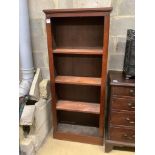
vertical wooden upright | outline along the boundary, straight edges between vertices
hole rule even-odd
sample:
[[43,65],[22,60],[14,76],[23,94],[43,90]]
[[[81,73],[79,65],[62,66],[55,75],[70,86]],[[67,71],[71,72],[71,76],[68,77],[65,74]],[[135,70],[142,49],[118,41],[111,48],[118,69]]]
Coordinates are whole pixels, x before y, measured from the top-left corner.
[[103,115],[104,117],[105,105],[105,97],[106,93],[105,92],[106,88],[107,72],[107,65],[108,55],[108,51],[109,35],[109,31],[110,19],[110,15],[106,15],[104,18],[104,33],[103,46],[104,44],[103,48],[102,63],[102,74],[101,78],[102,76],[101,83],[101,92],[100,107],[100,118],[99,131],[101,136],[103,136],[104,132],[104,119]]
[[105,99],[105,95],[107,72],[108,46],[110,18],[111,7],[104,7],[106,8],[60,9],[44,10],[46,17],[47,41],[48,46],[49,64],[51,88],[52,100],[52,107],[53,133],[53,137],[59,139],[102,145],[104,136],[104,117]]

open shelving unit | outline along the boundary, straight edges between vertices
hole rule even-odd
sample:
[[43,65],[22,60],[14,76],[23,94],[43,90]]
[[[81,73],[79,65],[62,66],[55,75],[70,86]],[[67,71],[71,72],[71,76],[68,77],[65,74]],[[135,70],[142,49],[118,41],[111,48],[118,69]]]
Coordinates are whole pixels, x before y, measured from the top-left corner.
[[44,10],[46,17],[47,38],[48,44],[49,63],[50,73],[52,100],[53,128],[53,137],[59,139],[75,141],[103,145],[104,129],[104,116],[105,94],[107,71],[107,61],[108,47],[109,27],[111,6],[106,8],[101,8],[95,9],[91,8],[83,9],[62,9]]

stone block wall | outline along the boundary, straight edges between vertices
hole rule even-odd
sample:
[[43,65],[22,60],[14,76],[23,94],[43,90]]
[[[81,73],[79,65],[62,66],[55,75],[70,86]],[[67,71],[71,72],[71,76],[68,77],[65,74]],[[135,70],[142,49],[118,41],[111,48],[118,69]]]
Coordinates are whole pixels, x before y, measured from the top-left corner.
[[111,3],[113,7],[113,10],[111,14],[110,28],[109,49],[109,55],[108,68],[111,69],[118,70],[122,70],[124,61],[124,57],[126,41],[127,29],[134,29],[135,27],[135,0],[111,0]]
[[92,8],[96,7],[113,6],[113,10],[111,14],[111,19],[109,43],[109,56],[108,67],[109,69],[122,70],[124,55],[125,48],[126,34],[127,29],[133,28],[134,30],[134,18],[135,10],[134,6],[135,4],[135,0],[28,0],[29,2],[29,8],[30,22],[31,32],[32,46],[34,63],[35,67],[40,67],[43,75],[43,78],[49,78],[48,56],[47,47],[46,31],[45,24],[45,17],[43,12],[42,11],[43,9],[66,8],[88,8],[92,7]]

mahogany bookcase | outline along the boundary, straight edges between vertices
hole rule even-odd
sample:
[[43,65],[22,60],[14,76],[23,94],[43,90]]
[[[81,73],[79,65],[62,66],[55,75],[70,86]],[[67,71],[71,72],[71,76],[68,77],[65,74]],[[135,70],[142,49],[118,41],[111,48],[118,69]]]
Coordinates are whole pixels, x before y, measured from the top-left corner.
[[53,137],[59,139],[102,145],[104,136],[104,117],[105,99],[105,95],[107,72],[108,43],[109,37],[110,13],[112,9],[110,6],[105,8],[69,9],[59,9],[43,10],[46,16],[47,39],[48,45],[49,64],[51,88],[52,100]]

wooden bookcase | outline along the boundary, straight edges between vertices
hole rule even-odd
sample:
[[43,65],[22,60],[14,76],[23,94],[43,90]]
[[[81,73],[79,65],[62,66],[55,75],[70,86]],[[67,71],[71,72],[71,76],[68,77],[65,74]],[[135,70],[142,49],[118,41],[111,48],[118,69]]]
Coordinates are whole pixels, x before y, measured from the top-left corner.
[[47,38],[48,44],[49,63],[50,73],[52,100],[53,128],[53,137],[59,139],[75,141],[103,145],[104,129],[104,114],[105,96],[105,92],[107,73],[107,63],[108,45],[109,35],[110,13],[112,9],[110,6],[105,8],[100,8],[96,9],[92,8],[82,9],[60,9],[44,10],[46,17]]

